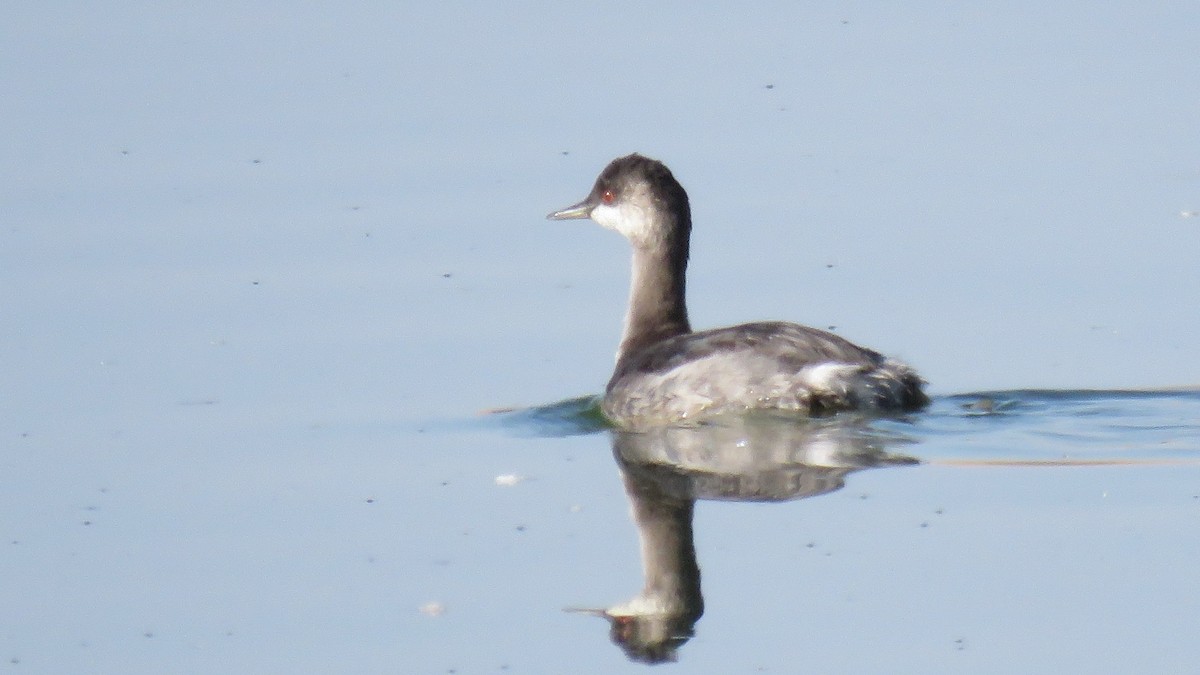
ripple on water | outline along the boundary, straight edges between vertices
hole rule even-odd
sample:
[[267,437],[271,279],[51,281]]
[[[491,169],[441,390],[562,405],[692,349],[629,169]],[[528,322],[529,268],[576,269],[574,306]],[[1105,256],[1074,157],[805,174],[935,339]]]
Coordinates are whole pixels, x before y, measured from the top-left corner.
[[1185,461],[1200,461],[1200,390],[1015,390],[956,395],[937,398],[927,413],[918,417],[912,434],[923,441],[920,456],[996,462],[1051,461],[1062,463],[1131,463]]
[[[878,432],[903,435],[907,453],[926,461],[949,460],[984,463],[1054,463],[1059,464],[1200,462],[1200,390],[1016,390],[979,392],[935,397],[928,410],[914,415],[873,420],[872,425]],[[553,437],[590,434],[610,428],[600,411],[598,396],[584,396],[540,406],[509,411],[496,418],[504,426],[516,434]]]

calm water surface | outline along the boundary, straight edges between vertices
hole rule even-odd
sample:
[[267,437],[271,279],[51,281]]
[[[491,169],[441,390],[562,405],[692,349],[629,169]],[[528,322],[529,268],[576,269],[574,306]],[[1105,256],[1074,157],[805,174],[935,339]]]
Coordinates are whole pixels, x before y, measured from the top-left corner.
[[291,431],[231,425],[218,404],[178,404],[158,433],[118,432],[87,447],[70,446],[51,430],[21,436],[6,456],[4,577],[21,582],[5,585],[7,659],[36,672],[206,671],[619,672],[671,660],[694,672],[794,672],[798,662],[824,672],[1004,672],[1096,664],[1101,672],[1186,670],[1193,657],[1200,586],[1190,564],[1200,553],[1200,393],[1193,391],[1012,391],[937,398],[928,412],[901,419],[723,420],[704,426],[630,435],[597,428],[585,398],[537,409],[417,425],[319,424]]
[[[885,420],[844,416],[798,423],[776,418],[736,418],[642,433],[595,432],[608,439],[641,549],[642,576],[631,580],[628,595],[579,612],[604,618],[610,639],[632,663],[689,662],[703,672],[794,671],[798,663],[828,672],[1071,670],[1078,664],[1102,662],[1101,671],[1186,668],[1200,587],[1188,571],[1187,558],[1200,552],[1200,542],[1192,535],[1200,507],[1200,391],[1003,391],[938,398],[925,414]],[[588,398],[513,414],[505,421],[517,429],[551,435],[594,432]]]
[[[1200,137],[1197,133],[1200,11],[1193,3],[1067,3],[763,6],[753,11],[618,2],[595,6],[329,5],[131,2],[117,6],[7,3],[0,11],[0,467],[0,669],[32,673],[643,673],[652,661],[683,673],[1190,672],[1200,660],[1200,465],[1200,311]],[[582,398],[607,380],[624,310],[628,249],[618,236],[584,223],[545,223],[544,213],[582,198],[607,160],[635,150],[664,159],[691,193],[695,219],[688,301],[696,327],[781,318],[822,326],[915,364],[932,385],[934,407],[909,419],[753,420],[627,437],[597,426]]]

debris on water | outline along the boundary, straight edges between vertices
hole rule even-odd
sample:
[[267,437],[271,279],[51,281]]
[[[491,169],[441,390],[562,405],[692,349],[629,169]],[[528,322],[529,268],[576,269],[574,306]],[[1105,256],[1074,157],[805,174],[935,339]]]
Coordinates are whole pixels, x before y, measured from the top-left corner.
[[989,397],[982,397],[973,402],[965,403],[961,406],[966,410],[985,414],[994,413],[996,406],[995,400]]
[[985,416],[998,415],[1004,415],[1023,405],[1018,397],[1010,398],[1006,396],[1002,398],[989,395],[982,395],[959,405],[969,415]]

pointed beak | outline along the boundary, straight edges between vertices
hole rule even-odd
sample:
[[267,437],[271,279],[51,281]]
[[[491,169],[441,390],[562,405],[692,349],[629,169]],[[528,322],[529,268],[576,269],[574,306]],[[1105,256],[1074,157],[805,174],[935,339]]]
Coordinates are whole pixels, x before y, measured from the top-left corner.
[[581,614],[600,617],[608,619],[613,618],[606,609],[598,608],[567,607],[562,610],[565,612],[570,613]]
[[552,220],[585,219],[589,218],[593,207],[589,200],[584,201],[561,210],[553,212],[547,215],[547,219]]

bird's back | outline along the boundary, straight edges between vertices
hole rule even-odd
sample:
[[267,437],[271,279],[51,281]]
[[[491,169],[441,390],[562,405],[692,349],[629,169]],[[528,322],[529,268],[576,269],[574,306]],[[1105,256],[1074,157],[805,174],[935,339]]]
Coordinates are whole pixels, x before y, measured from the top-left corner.
[[684,421],[717,414],[763,409],[794,411],[805,414],[825,414],[843,409],[908,410],[920,408],[927,402],[920,379],[910,367],[822,330],[785,322],[761,322],[678,335],[622,356],[609,383],[603,405],[605,414],[617,424],[630,425]]

